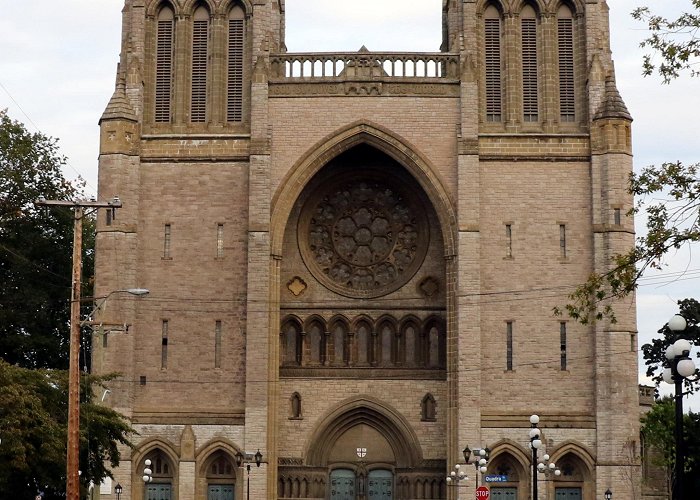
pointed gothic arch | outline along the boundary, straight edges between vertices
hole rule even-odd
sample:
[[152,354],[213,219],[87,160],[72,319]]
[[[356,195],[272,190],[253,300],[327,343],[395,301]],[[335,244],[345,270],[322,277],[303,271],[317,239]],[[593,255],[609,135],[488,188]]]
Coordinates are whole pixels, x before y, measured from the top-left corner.
[[271,232],[271,251],[273,255],[282,255],[284,233],[292,208],[311,179],[332,159],[360,144],[367,144],[390,156],[407,170],[425,193],[433,206],[439,221],[446,255],[450,256],[456,254],[456,216],[454,204],[443,185],[434,165],[418,151],[418,149],[405,139],[381,126],[367,121],[361,121],[349,125],[331,134],[317,143],[308,150],[281,181],[272,199],[270,228]]
[[358,425],[366,425],[379,433],[387,441],[393,452],[396,467],[416,467],[422,462],[422,450],[417,436],[400,412],[386,404],[368,396],[362,396],[349,399],[337,405],[324,416],[310,437],[304,455],[305,464],[314,467],[327,467],[330,455],[336,442],[345,432]]

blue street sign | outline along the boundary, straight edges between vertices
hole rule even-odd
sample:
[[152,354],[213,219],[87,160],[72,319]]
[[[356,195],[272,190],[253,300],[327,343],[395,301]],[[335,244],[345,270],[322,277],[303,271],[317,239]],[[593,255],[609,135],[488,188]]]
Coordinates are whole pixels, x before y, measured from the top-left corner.
[[508,476],[506,475],[486,475],[484,480],[488,483],[495,482],[507,482],[508,480]]

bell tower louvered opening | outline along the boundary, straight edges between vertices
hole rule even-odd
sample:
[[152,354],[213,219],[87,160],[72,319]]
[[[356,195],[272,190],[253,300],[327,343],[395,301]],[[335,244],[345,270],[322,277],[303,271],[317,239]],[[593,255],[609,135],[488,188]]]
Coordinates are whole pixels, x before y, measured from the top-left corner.
[[575,65],[574,56],[574,30],[572,12],[567,6],[562,6],[559,10],[557,19],[558,51],[559,79],[560,119],[563,122],[571,122],[575,121],[575,78],[574,69]]
[[523,120],[526,122],[537,122],[539,118],[538,85],[538,49],[537,45],[538,29],[538,24],[536,12],[532,6],[526,4],[521,13],[521,34],[522,68],[523,110]]
[[484,21],[485,51],[485,82],[486,104],[486,120],[489,122],[500,122],[502,119],[502,85],[501,62],[501,17],[499,12],[494,6],[490,6],[485,10]]
[[155,110],[155,121],[159,123],[168,123],[171,119],[171,112],[173,69],[174,23],[174,12],[168,7],[164,7],[159,13],[157,20],[156,63]]
[[245,21],[244,11],[240,7],[236,6],[231,11],[228,18],[227,83],[227,105],[226,114],[228,122],[243,122],[243,105],[244,57]]
[[196,123],[201,123],[206,121],[207,117],[207,86],[209,47],[209,13],[205,7],[198,7],[195,12],[194,16],[192,38],[192,57],[191,90],[191,122]]

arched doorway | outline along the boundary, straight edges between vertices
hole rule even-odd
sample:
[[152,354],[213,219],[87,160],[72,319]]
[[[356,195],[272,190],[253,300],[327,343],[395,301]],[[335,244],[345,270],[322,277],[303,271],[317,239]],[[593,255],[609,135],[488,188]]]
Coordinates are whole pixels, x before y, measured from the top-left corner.
[[171,500],[174,496],[174,466],[169,457],[161,450],[156,448],[148,453],[144,458],[139,468],[142,472],[146,467],[146,460],[150,460],[150,467],[152,480],[144,485],[144,496],[145,500]]
[[207,500],[235,500],[236,478],[236,470],[231,456],[227,453],[221,450],[214,453],[209,459],[206,466]]

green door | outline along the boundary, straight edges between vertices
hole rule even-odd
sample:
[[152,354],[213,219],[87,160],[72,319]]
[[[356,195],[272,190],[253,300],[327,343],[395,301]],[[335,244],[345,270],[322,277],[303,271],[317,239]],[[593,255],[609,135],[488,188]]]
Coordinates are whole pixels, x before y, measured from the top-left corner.
[[149,483],[146,488],[146,500],[171,500],[171,483]]
[[555,495],[556,500],[582,500],[582,492],[581,488],[556,488],[556,497]]
[[209,485],[208,490],[208,500],[234,500],[234,485]]
[[490,487],[490,496],[491,500],[517,500],[517,488],[513,487]]
[[371,470],[368,476],[368,500],[390,500],[394,497],[392,495],[393,489],[393,475],[391,471],[387,470],[383,470]]
[[336,469],[331,472],[330,479],[330,500],[355,500],[355,476],[354,471],[347,469]]

